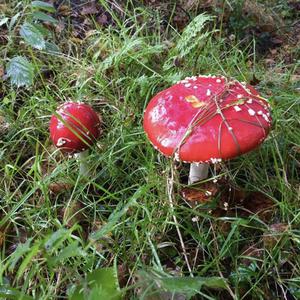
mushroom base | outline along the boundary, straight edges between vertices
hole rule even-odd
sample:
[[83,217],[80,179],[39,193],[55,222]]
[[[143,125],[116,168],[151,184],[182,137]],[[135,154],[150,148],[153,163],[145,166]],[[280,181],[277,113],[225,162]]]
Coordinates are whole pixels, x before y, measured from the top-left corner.
[[188,182],[189,185],[207,178],[208,176],[209,164],[205,163],[191,163],[190,166],[190,168]]

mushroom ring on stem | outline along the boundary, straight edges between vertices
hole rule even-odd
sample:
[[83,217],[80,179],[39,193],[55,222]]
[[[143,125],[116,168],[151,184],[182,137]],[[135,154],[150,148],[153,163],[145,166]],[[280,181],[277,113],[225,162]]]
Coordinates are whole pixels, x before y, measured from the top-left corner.
[[233,79],[220,76],[198,76],[188,77],[154,96],[149,103],[145,111],[143,126],[148,138],[154,147],[167,157],[173,157],[177,160],[191,163],[189,184],[207,178],[209,163],[218,163],[224,160],[230,159],[252,150],[262,143],[269,133],[271,126],[270,106],[267,100],[260,96],[258,92],[251,86]]
[[85,161],[88,154],[88,148],[94,144],[101,133],[101,120],[99,116],[89,105],[79,102],[66,102],[58,107],[55,114],[51,117],[50,124],[50,135],[53,142],[58,148],[64,152],[75,154],[76,158],[80,161],[80,175],[88,175],[88,167]]

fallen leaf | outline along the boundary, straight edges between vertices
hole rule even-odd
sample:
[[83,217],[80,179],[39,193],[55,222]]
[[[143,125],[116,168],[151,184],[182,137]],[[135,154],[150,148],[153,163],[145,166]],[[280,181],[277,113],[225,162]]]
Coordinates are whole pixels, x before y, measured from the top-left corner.
[[66,27],[64,22],[60,21],[58,23],[54,24],[55,30],[56,33],[58,34],[62,33],[65,28]]
[[264,253],[264,249],[260,248],[255,247],[257,246],[252,245],[251,246],[247,246],[245,250],[242,252],[241,256],[242,258],[241,263],[246,266],[248,266],[254,261],[256,261],[262,259]]
[[95,1],[91,1],[89,2],[85,2],[88,3],[84,5],[80,11],[80,14],[83,15],[90,15],[97,14],[99,11],[99,7],[98,9],[97,5]]
[[248,195],[247,196],[243,202],[244,212],[247,215],[256,215],[262,220],[265,222],[271,221],[270,220],[274,210],[274,204],[273,200],[264,194],[259,192],[253,192]]
[[109,24],[109,20],[108,16],[104,13],[102,14],[96,18],[97,23],[100,25],[105,26]]
[[67,227],[71,227],[77,223],[78,223],[85,219],[83,213],[83,206],[81,202],[74,200],[70,202],[69,205],[63,208],[61,213],[62,213],[63,222],[65,223]]
[[63,16],[70,16],[72,12],[72,8],[70,6],[66,5],[62,5],[60,6],[59,6],[58,10],[58,14],[62,15]]
[[117,266],[118,272],[117,271],[119,284],[121,288],[126,287],[126,285],[130,276],[129,270],[127,265],[124,263],[121,264]]
[[204,204],[205,203],[209,203],[212,199],[217,193],[218,192],[218,188],[216,184],[214,183],[209,182],[200,185],[197,187],[187,187],[181,190],[181,194],[184,199],[185,200],[190,203],[195,204],[200,203]]
[[2,247],[2,244],[3,246],[5,240],[6,232],[2,230],[0,230],[0,247]]
[[264,245],[267,249],[271,249],[275,247],[280,241],[283,237],[284,236],[288,233],[289,229],[289,225],[284,223],[277,223],[269,226],[269,230],[263,234],[263,239]]
[[66,191],[70,190],[73,186],[74,185],[69,183],[63,182],[52,182],[54,183],[50,183],[48,187],[51,192],[56,195],[65,191]]

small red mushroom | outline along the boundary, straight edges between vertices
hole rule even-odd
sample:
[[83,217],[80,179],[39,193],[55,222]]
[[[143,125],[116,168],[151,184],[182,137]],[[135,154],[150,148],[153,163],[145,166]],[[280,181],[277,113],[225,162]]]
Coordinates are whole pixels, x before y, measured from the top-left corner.
[[62,152],[73,153],[81,160],[80,171],[81,174],[87,174],[86,167],[83,162],[83,158],[89,153],[86,150],[92,146],[101,133],[100,124],[101,126],[101,121],[97,113],[87,104],[76,102],[66,102],[58,107],[55,114],[51,117],[50,124],[50,135],[53,142]]
[[156,149],[166,156],[173,157],[177,160],[191,163],[189,182],[192,183],[207,178],[209,163],[218,163],[223,160],[230,159],[252,150],[262,143],[269,133],[271,126],[270,106],[267,100],[261,97],[253,87],[239,81],[221,76],[193,76],[185,79],[167,89],[162,91],[152,98],[144,113],[144,129],[150,141]]

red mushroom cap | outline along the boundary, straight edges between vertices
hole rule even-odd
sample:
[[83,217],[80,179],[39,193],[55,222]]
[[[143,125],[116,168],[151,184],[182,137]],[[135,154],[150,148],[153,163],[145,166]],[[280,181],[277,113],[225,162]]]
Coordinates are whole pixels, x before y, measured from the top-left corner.
[[166,156],[174,155],[176,159],[188,162],[218,162],[224,159],[232,158],[249,151],[258,146],[267,136],[271,126],[270,106],[266,99],[262,98],[253,87],[232,79],[228,79],[222,76],[194,76],[183,80],[156,95],[147,106],[144,116],[144,129],[153,146]]
[[53,142],[57,147],[66,152],[71,153],[83,151],[90,147],[100,135],[101,132],[100,127],[101,122],[99,117],[95,111],[87,104],[74,102],[66,102],[58,107],[55,115],[52,116],[50,122],[50,135]]

